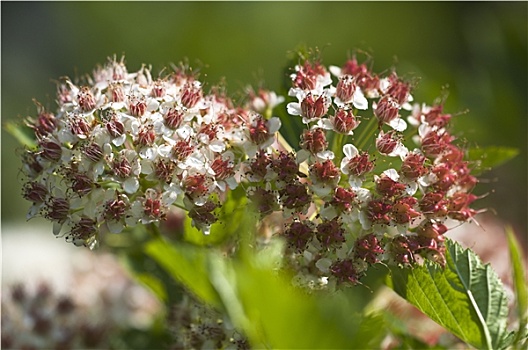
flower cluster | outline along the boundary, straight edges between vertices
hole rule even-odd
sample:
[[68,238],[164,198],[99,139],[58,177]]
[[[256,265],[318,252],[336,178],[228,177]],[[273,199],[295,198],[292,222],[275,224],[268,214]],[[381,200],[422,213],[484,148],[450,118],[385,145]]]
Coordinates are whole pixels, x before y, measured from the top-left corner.
[[40,284],[35,291],[30,293],[23,284],[12,286],[8,298],[2,298],[2,348],[8,348],[12,349],[19,348],[56,348],[60,349],[75,348],[98,348],[108,343],[108,335],[112,330],[111,324],[100,319],[97,325],[88,319],[69,296],[57,296],[47,284]]
[[321,285],[344,282],[357,283],[370,265],[377,263],[413,264],[419,256],[444,263],[444,237],[449,219],[462,222],[470,220],[477,212],[469,206],[478,197],[470,193],[477,181],[464,157],[464,151],[454,143],[455,138],[446,127],[452,115],[443,112],[443,104],[439,102],[432,105],[414,103],[412,94],[413,84],[401,78],[393,71],[385,76],[374,74],[366,63],[359,64],[356,58],[351,58],[341,67],[334,66],[326,67],[317,59],[307,59],[295,67],[291,76],[292,86],[288,93],[294,100],[287,105],[288,113],[294,117],[301,117],[305,128],[301,137],[300,150],[296,155],[277,153],[272,161],[261,155],[263,161],[256,164],[252,172],[274,182],[254,191],[263,213],[269,212],[276,205],[272,199],[278,198],[288,219],[281,234],[287,242],[289,263],[299,271],[298,280],[300,284]]
[[55,234],[65,235],[66,239],[76,245],[95,247],[101,232],[119,233],[125,228],[139,224],[156,223],[164,219],[173,205],[184,208],[193,220],[193,224],[207,233],[211,224],[216,221],[215,211],[220,205],[225,192],[238,186],[241,169],[246,158],[269,146],[274,140],[274,135],[280,126],[279,118],[271,118],[271,109],[282,100],[273,93],[262,90],[251,95],[246,106],[235,106],[218,86],[206,93],[196,74],[185,65],[177,66],[171,74],[154,79],[149,68],[144,66],[137,72],[129,73],[125,63],[114,58],[95,70],[83,83],[75,84],[67,78],[59,83],[57,96],[58,108],[54,114],[37,103],[38,113],[37,118],[29,118],[27,123],[35,132],[36,146],[26,150],[23,156],[23,171],[27,179],[23,188],[23,196],[33,203],[27,218],[40,215],[53,222]]
[[168,327],[173,337],[175,342],[171,345],[171,349],[217,349],[240,350],[247,350],[251,348],[248,339],[233,326],[227,317],[210,306],[200,303],[191,296],[185,294],[181,301],[170,308],[168,316]]
[[402,78],[393,70],[383,75],[374,73],[366,63],[359,63],[354,56],[341,67],[323,65],[318,58],[303,59],[292,71],[287,110],[290,118],[301,118],[303,127],[297,152],[276,134],[281,124],[279,119],[271,116],[272,109],[285,99],[265,90],[250,91],[245,105],[237,106],[216,86],[206,93],[196,74],[183,65],[164,77],[153,79],[150,70],[145,66],[130,74],[123,62],[111,59],[81,85],[66,80],[58,85],[58,109],[55,115],[38,105],[38,117],[28,122],[36,137],[36,146],[24,153],[24,172],[27,178],[22,195],[33,203],[28,216],[42,215],[54,223],[54,232],[77,245],[94,246],[101,231],[117,233],[136,224],[156,223],[166,218],[172,206],[183,208],[196,226],[207,234],[230,190],[241,187],[262,218],[280,213],[279,228],[273,231],[287,242],[286,260],[299,271],[301,283],[358,282],[370,265],[378,263],[413,264],[419,256],[442,263],[444,259],[444,235],[448,229],[448,220],[469,221],[477,212],[469,206],[478,198],[471,191],[477,183],[463,152],[447,128],[452,115],[444,113],[442,100],[431,105],[415,103],[412,95],[414,84]]

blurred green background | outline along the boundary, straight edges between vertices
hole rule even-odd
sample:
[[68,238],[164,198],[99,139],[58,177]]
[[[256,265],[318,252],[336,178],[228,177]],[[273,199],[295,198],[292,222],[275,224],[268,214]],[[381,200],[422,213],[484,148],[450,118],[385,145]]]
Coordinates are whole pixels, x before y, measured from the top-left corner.
[[[395,64],[400,75],[407,74],[421,78],[414,100],[430,103],[441,94],[442,86],[450,86],[445,110],[452,113],[470,110],[454,119],[455,134],[472,146],[500,145],[519,148],[521,154],[508,163],[484,175],[476,194],[490,193],[477,206],[493,208],[502,220],[512,223],[521,235],[526,235],[527,215],[527,68],[527,2],[135,2],[1,2],[2,123],[35,114],[34,98],[54,109],[55,78],[90,73],[96,64],[105,62],[108,56],[125,54],[129,71],[138,70],[142,63],[152,64],[155,74],[165,66],[188,58],[193,67],[199,61],[207,65],[201,77],[210,85],[226,76],[228,92],[235,92],[248,84],[255,84],[263,79],[269,89],[280,90],[284,77],[288,52],[303,44],[321,49],[324,63],[341,65],[356,48],[373,53],[375,71],[381,71]],[[24,221],[29,204],[21,198],[20,162],[16,154],[17,142],[2,129],[2,224]]]

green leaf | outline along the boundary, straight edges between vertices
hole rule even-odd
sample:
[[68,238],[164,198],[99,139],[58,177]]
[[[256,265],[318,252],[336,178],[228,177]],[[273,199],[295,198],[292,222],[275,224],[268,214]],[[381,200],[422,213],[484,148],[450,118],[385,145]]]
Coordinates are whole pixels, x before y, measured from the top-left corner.
[[522,252],[519,244],[511,227],[506,227],[506,233],[507,235],[511,262],[513,270],[513,278],[519,321],[519,326],[513,344],[519,344],[524,333],[525,337],[528,323],[528,294],[525,276],[526,276],[524,269]]
[[123,265],[132,276],[134,278],[152,291],[159,300],[167,306],[169,306],[181,300],[182,294],[181,288],[167,272],[153,259],[149,255],[144,254],[141,245],[141,249],[131,248],[122,249],[118,254]]
[[203,301],[225,311],[235,326],[244,331],[253,346],[271,348],[377,348],[385,335],[384,318],[380,315],[373,313],[365,315],[362,310],[372,296],[364,297],[369,294],[354,288],[346,292],[308,294],[304,291],[294,288],[292,284],[292,276],[287,276],[277,271],[282,246],[280,242],[257,252],[250,246],[255,220],[255,214],[248,209],[238,224],[239,232],[235,233],[239,238],[240,252],[232,258],[226,259],[221,249],[193,245],[180,242],[174,245],[157,238],[146,245],[146,253],[151,256],[176,279]]
[[11,134],[19,143],[30,148],[35,148],[37,144],[34,138],[34,133],[29,127],[12,122],[6,122],[4,126],[7,132]]
[[489,264],[484,265],[475,253],[468,249],[464,250],[458,243],[446,240],[446,265],[444,269],[438,264],[427,261],[423,265],[405,269],[393,268],[391,285],[397,293],[434,320],[464,341],[478,348],[494,349],[499,348],[506,335],[506,327],[508,310],[506,295],[500,280]]
[[203,301],[216,307],[221,305],[220,300],[217,293],[209,280],[208,263],[208,258],[206,249],[187,244],[180,242],[176,245],[172,245],[158,237],[145,245],[145,252],[162,266],[173,278],[181,283],[186,287],[194,294]]
[[491,147],[477,148],[472,148],[467,151],[467,155],[469,160],[474,162],[474,174],[477,175],[489,170],[502,164],[510,160],[519,154],[519,150],[514,148],[505,147],[489,146]]
[[337,292],[332,294],[320,293],[308,294],[292,286],[291,279],[275,273],[271,270],[258,267],[250,261],[231,262],[218,256],[212,260],[211,279],[219,293],[229,315],[236,326],[242,328],[248,336],[252,345],[258,348],[302,349],[336,349],[377,348],[385,335],[382,316],[375,314],[365,315],[361,313],[364,302],[361,298],[353,298],[348,294]]
[[245,191],[240,185],[237,189],[228,191],[227,198],[217,214],[218,221],[211,225],[210,235],[206,235],[200,230],[192,225],[192,219],[187,216],[184,222],[184,233],[185,241],[198,245],[216,245],[223,242],[229,237],[233,237],[235,233],[239,231],[243,216],[245,215],[247,209],[246,207],[247,199]]
[[135,275],[136,279],[144,285],[148,287],[158,298],[160,300],[166,302],[168,299],[167,293],[163,284],[160,280],[153,276],[149,274],[143,273],[139,273]]

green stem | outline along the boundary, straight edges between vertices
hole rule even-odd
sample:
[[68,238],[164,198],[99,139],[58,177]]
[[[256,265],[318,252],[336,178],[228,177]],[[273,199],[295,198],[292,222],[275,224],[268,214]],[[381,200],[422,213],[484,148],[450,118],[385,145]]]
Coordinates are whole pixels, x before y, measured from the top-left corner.
[[154,223],[148,224],[149,230],[151,233],[155,238],[159,238],[161,237],[161,233],[158,226]]
[[358,140],[355,146],[356,146],[358,150],[361,150],[366,144],[368,140],[370,135],[374,132],[377,126],[377,118],[374,116],[372,116],[360,135],[359,134]]
[[346,135],[339,133],[335,133],[333,138],[330,150],[331,149],[335,156],[334,161],[335,164],[340,164],[340,163],[342,156],[342,152],[341,150],[343,146],[343,139],[344,141]]

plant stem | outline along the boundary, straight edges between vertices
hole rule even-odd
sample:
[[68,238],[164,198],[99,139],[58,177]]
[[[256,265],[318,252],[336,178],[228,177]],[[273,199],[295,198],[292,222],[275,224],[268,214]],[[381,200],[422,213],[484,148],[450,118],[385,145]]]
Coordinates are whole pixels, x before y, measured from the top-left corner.
[[377,126],[377,118],[373,116],[374,117],[371,117],[368,123],[365,128],[359,136],[356,146],[358,150],[362,149],[366,144],[370,135],[374,132]]
[[340,133],[336,133],[333,138],[332,140],[331,149],[335,156],[334,160],[335,164],[339,164],[341,160],[342,156],[342,152],[341,151],[345,137],[346,135]]

